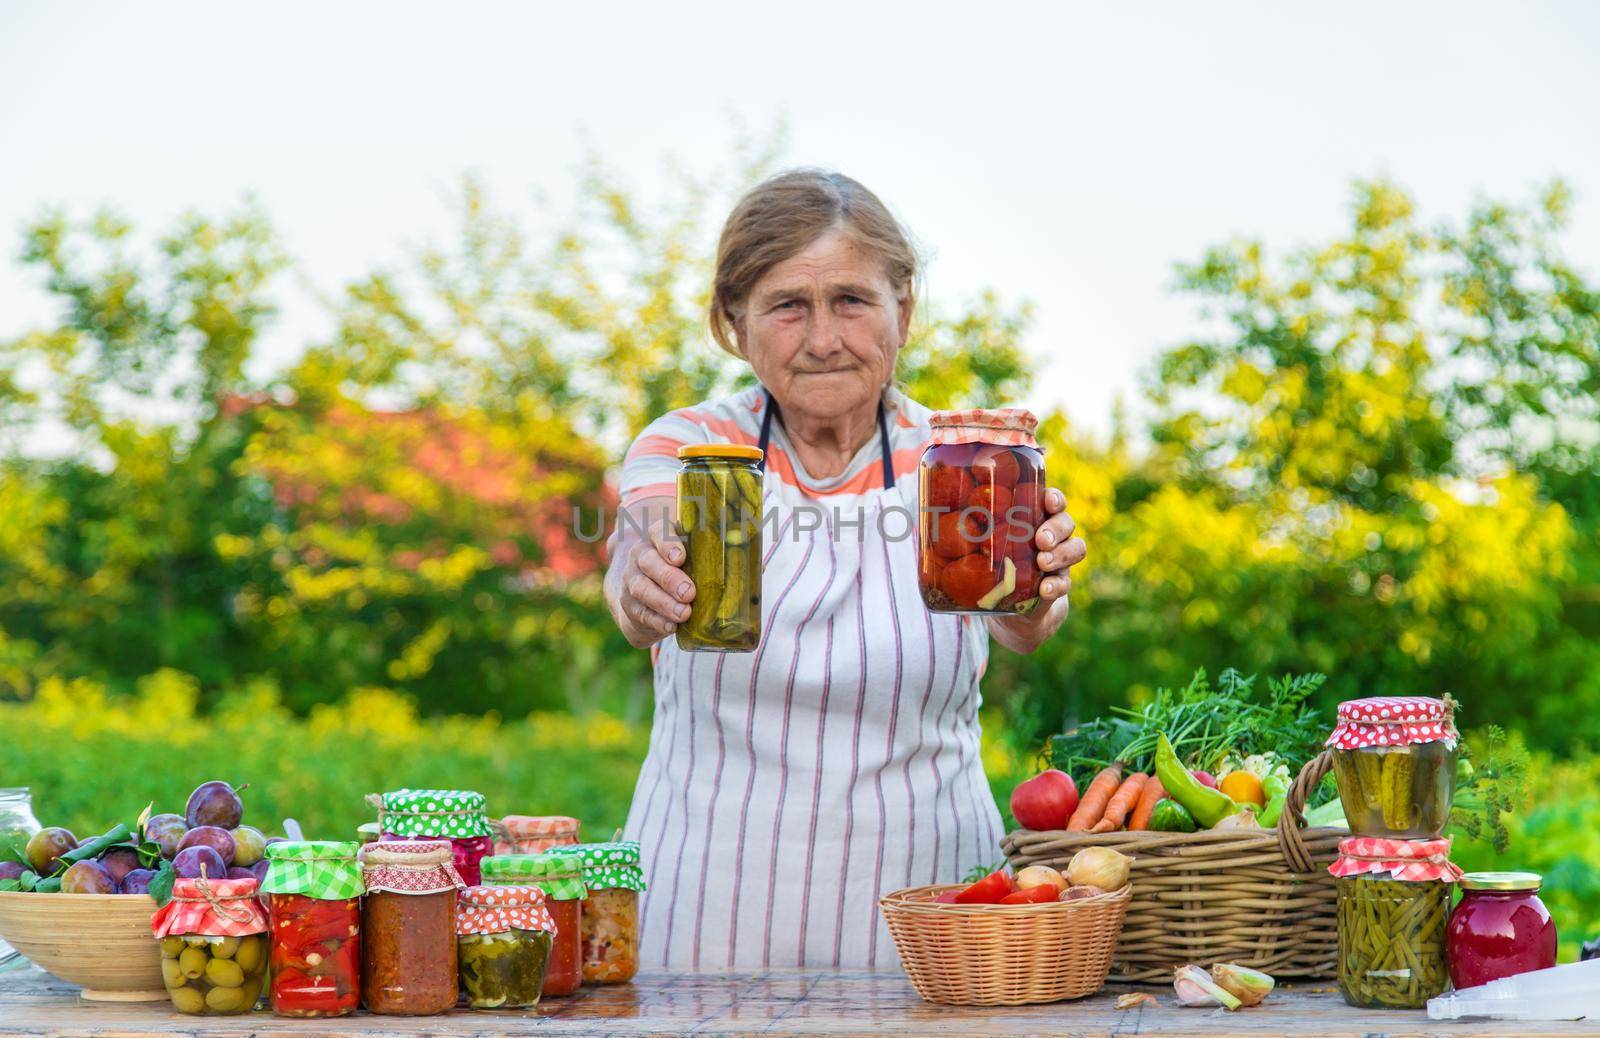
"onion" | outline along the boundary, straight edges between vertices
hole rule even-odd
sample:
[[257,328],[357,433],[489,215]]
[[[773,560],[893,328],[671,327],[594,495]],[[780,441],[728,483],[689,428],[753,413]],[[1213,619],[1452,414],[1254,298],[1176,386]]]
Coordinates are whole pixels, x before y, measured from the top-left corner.
[[1066,871],[1067,880],[1072,886],[1083,885],[1092,886],[1107,892],[1118,890],[1127,885],[1132,859],[1107,847],[1089,847],[1079,851],[1070,862]]

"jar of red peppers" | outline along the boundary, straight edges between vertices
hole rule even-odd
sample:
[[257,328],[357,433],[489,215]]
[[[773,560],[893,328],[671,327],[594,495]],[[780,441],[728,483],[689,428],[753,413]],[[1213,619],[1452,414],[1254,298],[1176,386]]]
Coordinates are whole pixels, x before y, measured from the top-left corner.
[[635,840],[578,845],[577,849],[582,856],[587,897],[583,903],[581,923],[582,929],[583,980],[587,983],[626,983],[638,972],[639,894],[646,889],[641,864],[640,844]]
[[456,870],[466,884],[475,885],[480,882],[479,862],[493,852],[493,840],[486,809],[486,802],[482,793],[460,790],[421,790],[403,789],[367,798],[379,811],[380,841],[421,840],[450,840]]
[[360,951],[361,897],[365,891],[356,843],[333,841],[285,841],[266,846],[267,871],[262,890],[268,895],[271,921],[271,1002],[274,1013],[291,1017],[334,1017],[352,1013],[360,1003],[361,956]]
[[458,993],[456,917],[458,891],[465,887],[453,864],[450,843],[442,840],[423,842],[384,842],[367,844],[361,852],[365,890],[361,927],[363,948],[361,985],[365,1007],[374,1013],[393,1015],[427,1015],[445,1012],[455,1005]]
[[1447,954],[1452,982],[1458,990],[1523,973],[1555,966],[1559,939],[1554,921],[1538,895],[1542,877],[1529,872],[1481,872],[1464,874],[1458,882],[1463,894],[1450,916],[1447,935]]
[[467,888],[461,895],[457,921],[459,971],[469,1006],[476,1009],[529,1008],[536,1005],[541,997],[556,927],[547,909],[544,891],[532,886],[482,885]]
[[534,854],[556,846],[576,845],[579,841],[580,823],[578,819],[566,816],[535,816],[507,815],[502,818],[489,820],[494,837],[494,855]]
[[926,606],[933,612],[998,614],[1027,613],[1037,605],[1041,577],[1034,537],[1044,517],[1045,476],[1042,453],[1033,435],[1038,421],[1027,409],[1008,408],[992,410],[939,411],[931,415],[931,438],[920,466],[919,583]]
[[556,929],[542,992],[544,996],[557,997],[569,995],[580,989],[583,980],[582,931],[582,903],[588,892],[583,877],[583,858],[575,849],[558,848],[531,855],[492,856],[483,861],[485,883],[493,885],[534,885],[544,892],[548,909]]
[[169,901],[155,912],[151,925],[158,944],[164,984],[176,1010],[190,1015],[241,1014],[254,1009],[267,972],[267,918],[258,899],[259,887],[255,878],[177,878]]

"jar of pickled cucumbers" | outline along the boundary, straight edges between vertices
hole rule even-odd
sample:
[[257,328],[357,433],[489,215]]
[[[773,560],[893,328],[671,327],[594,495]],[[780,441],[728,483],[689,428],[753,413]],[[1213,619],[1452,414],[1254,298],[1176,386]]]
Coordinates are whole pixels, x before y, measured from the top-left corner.
[[678,449],[678,524],[685,541],[686,556],[685,569],[695,587],[689,618],[677,625],[677,647],[687,651],[753,651],[760,640],[763,496],[762,449],[736,444],[694,444]]
[[530,855],[491,856],[483,861],[484,882],[491,885],[529,885],[538,887],[545,894],[545,905],[554,923],[554,935],[542,991],[543,996],[558,997],[574,994],[583,983],[582,930],[582,905],[588,892],[584,882],[582,857],[574,847],[561,847]]
[[1338,958],[1337,973],[1341,994],[1350,1005],[1368,1008],[1419,1009],[1450,986],[1446,949],[1451,884],[1460,877],[1460,870],[1448,860],[1450,840],[1396,840],[1354,836],[1339,843],[1339,856],[1328,869],[1337,879]]
[[584,880],[588,892],[581,912],[583,977],[585,983],[626,983],[634,977],[639,967],[639,894],[646,889],[641,863],[640,845],[636,840],[580,844],[576,849],[582,855]]
[[1453,700],[1424,697],[1379,697],[1343,702],[1338,708],[1338,723],[1328,739],[1340,798],[1350,829],[1355,835],[1405,839],[1432,839],[1442,834],[1450,814],[1456,778],[1459,736],[1453,722]]
[[466,888],[461,894],[457,918],[457,950],[460,979],[471,1009],[529,1008],[537,1005],[543,988],[556,927],[545,905],[545,893],[535,886],[481,885]]
[[242,1014],[253,1010],[265,981],[268,962],[268,920],[258,899],[258,882],[253,878],[177,878],[171,900],[154,913],[151,928],[159,946],[163,982],[177,1012],[194,1015]]
[[1038,419],[1024,408],[941,411],[930,416],[931,437],[920,464],[919,553],[919,586],[928,609],[933,612],[994,614],[1029,613],[1037,604],[1041,578],[1034,537],[1044,517],[1045,476],[1042,453],[1033,435]]

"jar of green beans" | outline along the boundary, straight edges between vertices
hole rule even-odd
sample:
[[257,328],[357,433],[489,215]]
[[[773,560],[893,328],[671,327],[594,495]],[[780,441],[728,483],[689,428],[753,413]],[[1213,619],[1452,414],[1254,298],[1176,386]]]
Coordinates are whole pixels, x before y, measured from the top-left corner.
[[678,449],[681,466],[678,477],[678,524],[685,540],[687,572],[695,587],[689,618],[678,625],[676,637],[679,648],[688,651],[753,651],[760,641],[763,500],[762,451],[754,447],[730,444],[694,444]]
[[1340,842],[1340,857],[1329,869],[1337,878],[1338,944],[1337,980],[1343,997],[1351,1005],[1367,1008],[1419,1009],[1450,986],[1446,952],[1446,929],[1451,901],[1450,884],[1459,873],[1448,861],[1448,840],[1398,841],[1357,837]]

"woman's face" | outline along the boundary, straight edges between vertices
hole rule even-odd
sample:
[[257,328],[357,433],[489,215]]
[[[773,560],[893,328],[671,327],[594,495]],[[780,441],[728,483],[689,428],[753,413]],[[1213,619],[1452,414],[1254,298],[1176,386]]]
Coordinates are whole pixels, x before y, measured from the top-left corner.
[[897,298],[879,258],[854,242],[846,232],[833,229],[798,254],[776,265],[751,289],[743,317],[736,325],[739,344],[761,382],[771,391],[786,415],[800,415],[824,421],[854,412],[876,401],[889,381],[908,328],[912,300]]

